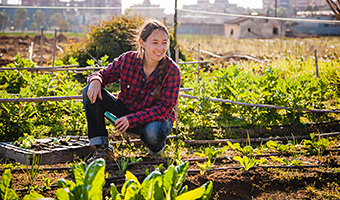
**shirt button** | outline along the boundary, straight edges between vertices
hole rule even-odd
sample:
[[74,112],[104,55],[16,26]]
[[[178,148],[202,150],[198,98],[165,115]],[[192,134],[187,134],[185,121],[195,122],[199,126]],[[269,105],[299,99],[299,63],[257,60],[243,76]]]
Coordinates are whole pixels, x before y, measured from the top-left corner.
[[145,91],[141,91],[142,95],[144,92]]
[[144,77],[143,80],[144,81],[145,81]]
[[130,88],[130,85],[127,85],[127,88]]

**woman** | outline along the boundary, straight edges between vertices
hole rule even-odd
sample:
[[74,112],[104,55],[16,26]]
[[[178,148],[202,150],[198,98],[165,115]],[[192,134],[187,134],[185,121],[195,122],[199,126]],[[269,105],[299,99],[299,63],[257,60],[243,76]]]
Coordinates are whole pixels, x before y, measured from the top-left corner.
[[[166,27],[160,22],[156,20],[152,20],[145,23],[141,28],[137,40],[140,51],[131,51],[123,54],[117,58],[104,69],[98,72],[94,73],[88,77],[88,85],[83,91],[83,99],[88,125],[88,136],[90,141],[90,145],[96,146],[94,157],[98,158],[101,157],[108,160],[113,158],[113,150],[109,148],[108,133],[105,126],[104,114],[107,110],[119,118],[115,122],[115,129],[120,133],[127,131],[132,132],[139,135],[141,139],[146,145],[151,155],[162,154],[167,136],[171,132],[173,123],[175,119],[174,107],[177,103],[180,85],[180,70],[177,64],[165,55],[170,43],[170,36]],[[118,81],[120,81],[120,92],[117,99],[102,87]]]

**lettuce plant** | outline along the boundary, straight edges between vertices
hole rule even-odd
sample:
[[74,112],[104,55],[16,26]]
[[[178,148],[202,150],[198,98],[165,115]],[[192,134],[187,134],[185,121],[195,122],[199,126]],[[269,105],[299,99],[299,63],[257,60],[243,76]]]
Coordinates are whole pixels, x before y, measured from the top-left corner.
[[247,156],[243,156],[242,158],[239,156],[235,156],[233,159],[240,162],[241,165],[243,166],[244,170],[248,171],[251,168],[257,165],[267,164],[267,160],[263,158],[262,158],[259,160],[258,160],[254,158],[248,158]]
[[199,153],[195,152],[195,154],[200,156],[201,157],[205,157],[208,159],[206,163],[201,164],[197,162],[197,164],[200,168],[200,173],[202,176],[207,169],[211,169],[215,163],[217,157],[221,156],[223,152],[227,150],[227,148],[229,147],[225,146],[221,149],[217,149],[216,147],[212,146],[208,147],[206,147],[202,153]]
[[304,140],[303,143],[304,148],[307,149],[307,152],[312,155],[317,153],[317,155],[321,156],[329,145],[330,145],[330,143],[329,139],[325,138],[318,137],[320,138],[318,139],[316,138],[314,133],[311,133],[310,135],[311,139],[309,140]]
[[19,199],[17,195],[13,189],[12,188],[12,183],[11,172],[8,168],[7,171],[6,169],[2,175],[2,177],[0,183],[0,199],[8,199],[15,200]]
[[240,162],[241,165],[243,166],[244,170],[248,171],[251,168],[256,165],[259,161],[254,159],[255,158],[248,158],[247,156],[243,156],[242,158],[239,156],[235,156],[233,159]]
[[254,154],[254,148],[253,150],[252,146],[248,145],[242,148],[240,144],[239,143],[235,143],[233,144],[229,141],[227,141],[228,146],[229,146],[233,149],[239,153],[244,156],[247,156],[252,157],[253,152]]
[[212,191],[213,185],[211,181],[209,181],[200,187],[190,191],[189,192],[187,186],[183,187],[181,186],[185,180],[188,171],[188,167],[189,163],[186,162],[176,167],[172,165],[162,174],[160,171],[156,170],[151,173],[146,177],[141,184],[138,180],[131,172],[127,171],[125,176],[126,180],[122,188],[120,194],[115,185],[111,183],[111,190],[110,188],[111,195],[113,200],[134,199],[167,199],[171,200],[175,199],[177,200],[202,199],[209,199]]
[[63,200],[76,200],[80,199],[85,200],[102,200],[102,190],[105,183],[104,175],[105,171],[105,161],[106,160],[102,159],[95,160],[87,166],[84,162],[78,164],[74,171],[75,182],[67,180],[61,179],[57,181],[57,185],[62,188],[57,190],[56,195],[58,199]]

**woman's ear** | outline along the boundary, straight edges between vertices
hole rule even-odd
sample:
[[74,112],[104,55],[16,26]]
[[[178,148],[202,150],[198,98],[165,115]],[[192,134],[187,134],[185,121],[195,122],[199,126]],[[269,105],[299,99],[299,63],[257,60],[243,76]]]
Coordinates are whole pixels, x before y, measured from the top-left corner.
[[140,47],[144,49],[144,42],[140,37],[138,41],[140,45]]

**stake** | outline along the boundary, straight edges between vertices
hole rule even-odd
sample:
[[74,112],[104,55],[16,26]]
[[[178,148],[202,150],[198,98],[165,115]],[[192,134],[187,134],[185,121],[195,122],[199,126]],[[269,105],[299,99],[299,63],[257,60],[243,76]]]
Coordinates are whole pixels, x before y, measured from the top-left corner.
[[[175,107],[175,111],[176,123],[176,127],[175,129],[177,134],[178,130],[178,102]],[[177,44],[174,49],[175,49],[175,61],[178,65],[179,61],[179,48]]]
[[31,44],[29,48],[29,57],[30,61],[34,62],[32,60],[33,52],[33,48],[34,44],[32,41]]
[[199,84],[199,80],[200,66],[200,44],[198,44],[198,50],[197,65],[197,77],[198,75],[197,79],[197,83]]
[[175,4],[174,19],[174,33],[173,35],[174,39],[174,43],[177,44],[177,24],[178,26],[177,21],[177,0],[175,0]]
[[320,78],[319,77],[319,73],[318,64],[317,52],[316,48],[314,51],[315,55],[315,59],[316,71],[316,77]]
[[55,29],[54,39],[54,43],[53,56],[53,60],[52,67],[53,69],[52,74],[52,78],[53,76],[54,67],[55,59],[56,51],[56,47],[57,33],[57,29]]
[[41,49],[40,47],[41,52],[40,61],[40,66],[44,65],[43,64],[43,28],[41,28],[41,44],[40,42],[41,46]]

